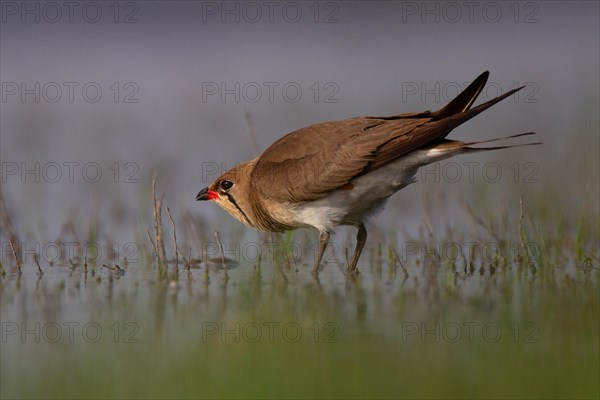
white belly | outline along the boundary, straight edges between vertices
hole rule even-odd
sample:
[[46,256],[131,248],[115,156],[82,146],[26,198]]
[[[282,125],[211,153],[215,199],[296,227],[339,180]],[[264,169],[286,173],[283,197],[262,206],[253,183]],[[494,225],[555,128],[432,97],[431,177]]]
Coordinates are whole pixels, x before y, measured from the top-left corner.
[[416,151],[385,166],[355,179],[350,182],[352,187],[333,191],[325,197],[318,200],[297,205],[292,211],[294,215],[294,219],[298,226],[307,226],[314,227],[321,231],[329,231],[338,225],[356,225],[375,215],[383,209],[388,198],[397,191],[415,181],[414,177],[419,167],[452,156],[458,152],[454,150],[440,150],[431,149]]

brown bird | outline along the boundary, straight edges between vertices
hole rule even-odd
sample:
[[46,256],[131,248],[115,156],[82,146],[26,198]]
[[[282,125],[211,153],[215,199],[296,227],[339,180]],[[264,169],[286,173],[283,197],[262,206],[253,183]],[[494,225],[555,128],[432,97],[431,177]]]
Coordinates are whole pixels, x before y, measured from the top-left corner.
[[[459,154],[515,147],[510,146],[475,148],[470,146],[501,139],[473,142],[463,142],[444,139],[453,129],[522,88],[515,89],[473,108],[471,106],[483,89],[489,74],[487,70],[474,80],[469,86],[441,110],[381,117],[367,116],[317,124],[291,132],[274,143],[260,156],[230,169],[197,194],[196,200],[212,200],[240,221],[252,228],[277,232],[306,227],[316,228],[320,234],[320,246],[312,272],[317,273],[331,233],[337,225],[350,225],[358,228],[356,248],[347,272],[354,272],[367,237],[364,221],[383,208],[389,196],[411,183],[419,167]],[[530,132],[501,138],[505,139],[534,133]]]

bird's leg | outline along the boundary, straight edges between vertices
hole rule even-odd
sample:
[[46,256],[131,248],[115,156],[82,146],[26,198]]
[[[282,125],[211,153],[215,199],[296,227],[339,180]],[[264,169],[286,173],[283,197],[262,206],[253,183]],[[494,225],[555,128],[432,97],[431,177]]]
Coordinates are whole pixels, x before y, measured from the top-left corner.
[[319,236],[320,243],[319,252],[316,258],[315,263],[312,270],[312,274],[314,275],[318,274],[319,267],[330,238],[330,233],[326,231],[322,231],[324,232],[320,232],[320,238]]
[[366,242],[367,236],[367,231],[364,224],[360,223],[358,227],[357,238],[356,236],[357,243],[355,249],[354,255],[351,263],[348,267],[348,273],[354,273],[358,272],[356,268],[359,258]]

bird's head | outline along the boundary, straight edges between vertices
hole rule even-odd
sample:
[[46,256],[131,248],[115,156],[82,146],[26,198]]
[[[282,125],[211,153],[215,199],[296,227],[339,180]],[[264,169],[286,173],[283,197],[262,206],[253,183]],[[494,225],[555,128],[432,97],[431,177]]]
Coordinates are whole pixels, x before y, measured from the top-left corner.
[[207,187],[203,188],[196,196],[196,201],[213,201],[230,214],[245,224],[251,227],[255,227],[250,197],[251,185],[250,181],[252,169],[255,163],[255,159],[245,163],[239,164],[221,175],[212,183]]

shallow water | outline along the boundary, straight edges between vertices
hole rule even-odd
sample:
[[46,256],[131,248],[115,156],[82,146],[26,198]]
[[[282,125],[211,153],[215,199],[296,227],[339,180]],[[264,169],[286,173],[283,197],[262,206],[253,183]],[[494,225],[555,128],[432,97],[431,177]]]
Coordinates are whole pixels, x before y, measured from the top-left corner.
[[[597,349],[597,273],[572,267],[540,266],[534,274],[532,265],[520,264],[472,269],[432,263],[407,266],[406,273],[397,266],[366,267],[357,277],[345,275],[343,264],[327,263],[318,278],[311,276],[309,264],[292,265],[262,263],[261,267],[244,263],[226,271],[215,263],[207,270],[205,264],[159,279],[156,267],[129,264],[124,273],[89,265],[87,275],[81,267],[47,267],[41,278],[29,264],[20,275],[10,272],[1,281],[3,397],[24,396],[76,396],[84,392],[104,396],[141,395],[200,396],[288,397],[339,393],[361,397],[394,397],[397,393],[451,396],[467,388],[473,395],[565,395],[574,393],[573,380],[580,382],[576,393],[587,395],[598,389],[594,371],[598,371]],[[513,367],[536,371],[526,380]],[[494,375],[492,384],[477,379]],[[572,286],[580,288],[573,299]],[[299,380],[290,384],[290,374]]]

